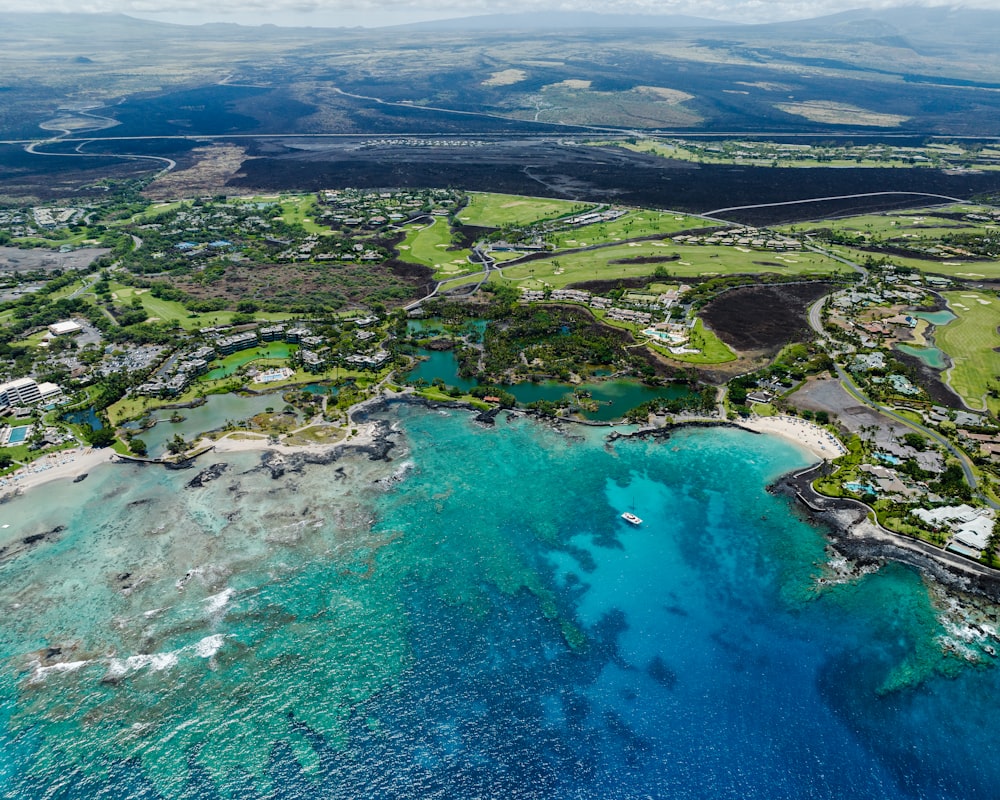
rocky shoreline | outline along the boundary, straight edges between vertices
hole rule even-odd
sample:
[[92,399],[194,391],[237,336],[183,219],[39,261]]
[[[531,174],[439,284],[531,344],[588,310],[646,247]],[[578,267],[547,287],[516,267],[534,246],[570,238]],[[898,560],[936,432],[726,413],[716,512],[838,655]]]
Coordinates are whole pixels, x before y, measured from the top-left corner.
[[791,498],[802,515],[810,522],[825,529],[833,547],[841,555],[860,564],[889,560],[908,565],[951,590],[984,598],[993,603],[1000,603],[1000,573],[979,563],[936,547],[928,543],[886,530],[869,518],[870,509],[856,500],[828,498],[815,492],[811,484],[819,466],[784,476],[767,488],[770,492]]

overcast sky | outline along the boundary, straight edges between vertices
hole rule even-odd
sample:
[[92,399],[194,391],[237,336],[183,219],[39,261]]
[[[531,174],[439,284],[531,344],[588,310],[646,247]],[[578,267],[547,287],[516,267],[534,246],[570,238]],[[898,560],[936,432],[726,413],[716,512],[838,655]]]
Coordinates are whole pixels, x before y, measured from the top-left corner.
[[435,0],[276,0],[97,0],[42,0],[29,4],[21,0],[0,0],[0,11],[55,11],[118,12],[164,21],[191,24],[213,21],[237,22],[250,25],[254,24],[379,27],[417,21],[484,14],[539,10],[587,11],[620,14],[683,14],[713,19],[751,23],[820,16],[863,6],[880,8],[911,5],[962,7],[1000,10],[1000,0],[975,0],[959,3],[934,0],[748,0]]

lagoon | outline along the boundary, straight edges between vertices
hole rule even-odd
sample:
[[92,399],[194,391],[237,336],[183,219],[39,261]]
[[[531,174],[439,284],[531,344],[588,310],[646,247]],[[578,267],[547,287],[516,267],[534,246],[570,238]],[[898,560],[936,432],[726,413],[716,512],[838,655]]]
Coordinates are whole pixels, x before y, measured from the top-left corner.
[[93,430],[97,430],[102,429],[103,425],[94,408],[92,407],[86,409],[71,411],[63,415],[63,419],[71,423],[82,425],[89,424]]
[[[160,409],[150,414],[158,422],[152,428],[137,434],[147,445],[148,454],[152,457],[162,456],[166,451],[167,444],[177,433],[189,441],[202,433],[223,428],[229,421],[238,422],[262,413],[269,407],[279,410],[286,406],[280,392],[262,395],[244,396],[231,394],[209,395],[203,405],[194,408]],[[169,418],[176,413],[184,420],[173,424]]]
[[[590,399],[598,404],[596,410],[581,410],[582,417],[596,421],[611,421],[621,419],[627,411],[654,398],[675,399],[686,395],[691,391],[686,385],[678,384],[662,387],[648,387],[637,381],[622,379],[620,380],[598,381],[575,385],[555,381],[523,382],[500,387],[514,396],[521,405],[541,400],[556,402],[573,397],[574,391],[591,393]],[[476,380],[459,377],[458,372],[458,363],[452,351],[421,350],[419,354],[424,358],[405,377],[412,382],[422,379],[430,384],[438,377],[448,386],[456,386],[465,393],[479,384]]]

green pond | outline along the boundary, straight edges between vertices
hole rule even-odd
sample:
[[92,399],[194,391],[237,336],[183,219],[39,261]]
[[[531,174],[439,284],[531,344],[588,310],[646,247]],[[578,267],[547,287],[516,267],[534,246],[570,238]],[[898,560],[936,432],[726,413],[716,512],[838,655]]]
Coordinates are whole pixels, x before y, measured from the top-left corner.
[[283,342],[273,342],[262,346],[239,352],[225,358],[222,365],[208,372],[205,377],[210,380],[217,380],[231,376],[241,367],[253,361],[261,358],[280,359],[287,359],[291,353],[291,346]]
[[921,347],[905,344],[897,344],[895,349],[918,358],[930,367],[937,369],[944,369],[947,365],[947,360],[945,354],[939,348],[933,347]]
[[[407,333],[411,336],[423,334],[427,337],[444,336],[450,334],[444,322],[440,319],[418,320],[414,319],[407,322]],[[477,331],[476,341],[481,341],[490,321],[481,319],[470,319],[458,328],[461,333],[467,333],[473,330]]]
[[622,418],[627,411],[643,403],[656,398],[674,399],[687,395],[690,391],[685,385],[679,384],[663,387],[648,387],[636,381],[621,379],[573,386],[555,381],[535,383],[525,382],[506,387],[506,391],[514,395],[521,405],[540,400],[556,401],[573,396],[574,389],[591,393],[590,399],[598,404],[597,410],[581,412],[588,419],[598,421],[614,421]]
[[[596,410],[581,412],[585,418],[597,421],[612,421],[622,418],[627,411],[649,400],[656,398],[672,399],[684,396],[691,390],[680,384],[664,387],[649,387],[633,380],[611,380],[581,384],[576,386],[556,381],[524,382],[503,387],[522,405],[541,400],[555,402],[572,397],[574,390],[589,392],[592,400],[598,404]],[[456,386],[466,393],[479,384],[473,379],[462,378],[458,374],[458,363],[451,351],[437,351],[421,350],[419,354],[427,359],[419,362],[407,375],[407,379],[412,382],[422,379],[430,384],[438,377],[448,386]]]
[[98,430],[104,427],[93,406],[86,409],[73,411],[64,414],[63,419],[69,422],[77,424],[89,424],[93,430]]
[[318,383],[314,383],[299,387],[296,389],[315,395],[324,395],[328,394],[334,396],[338,395],[340,386],[327,385]]
[[[285,404],[280,393],[254,396],[242,396],[231,394],[207,396],[205,404],[194,408],[162,409],[151,414],[157,421],[155,427],[137,434],[146,444],[150,456],[155,457],[165,454],[167,444],[177,433],[189,441],[202,433],[223,428],[230,421],[236,422],[245,420],[265,411],[269,407],[279,411]],[[184,420],[174,423],[170,422],[170,418],[175,412]]]
[[936,326],[940,326],[945,325],[956,318],[954,314],[947,310],[943,310],[932,312],[915,312],[913,316],[927,321]]

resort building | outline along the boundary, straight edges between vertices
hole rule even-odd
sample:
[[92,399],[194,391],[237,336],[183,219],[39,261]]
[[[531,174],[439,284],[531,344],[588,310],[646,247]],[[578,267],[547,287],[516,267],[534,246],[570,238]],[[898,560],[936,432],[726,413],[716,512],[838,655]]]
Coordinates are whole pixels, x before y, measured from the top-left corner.
[[53,336],[74,335],[83,332],[82,326],[71,320],[68,321],[62,321],[54,323],[48,326],[49,333]]
[[294,327],[286,331],[284,335],[285,341],[289,343],[301,343],[303,337],[307,337],[312,335],[312,331],[310,329],[303,327]]
[[228,355],[238,351],[251,348],[257,346],[258,342],[257,332],[253,331],[221,338],[216,341],[216,347],[221,354]]
[[32,405],[41,401],[42,397],[38,384],[33,378],[23,378],[0,385],[0,405],[7,407]]

